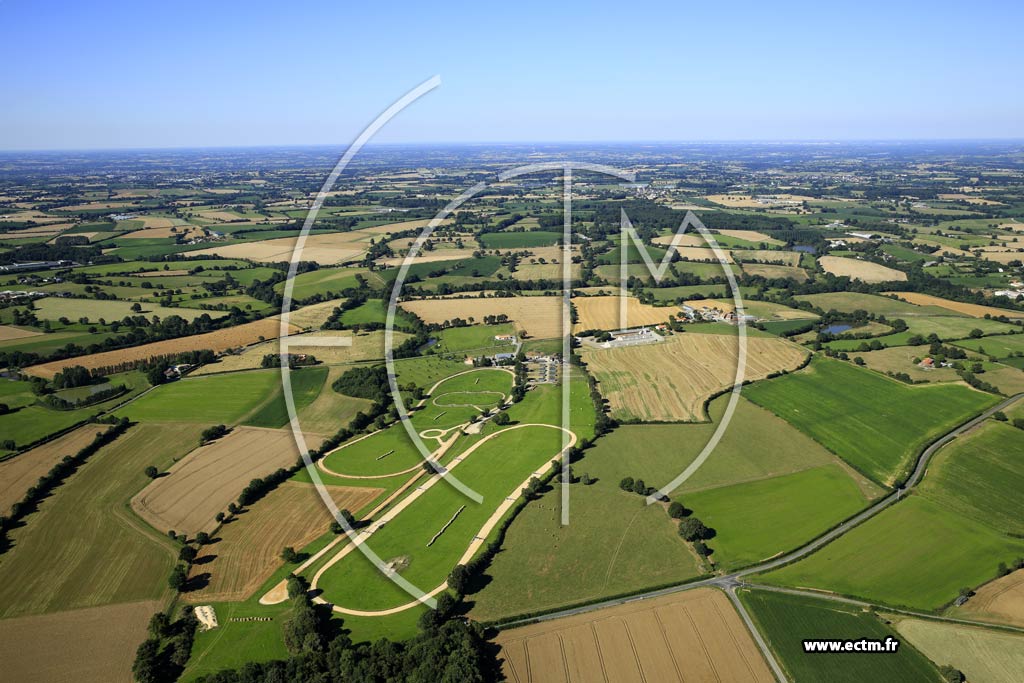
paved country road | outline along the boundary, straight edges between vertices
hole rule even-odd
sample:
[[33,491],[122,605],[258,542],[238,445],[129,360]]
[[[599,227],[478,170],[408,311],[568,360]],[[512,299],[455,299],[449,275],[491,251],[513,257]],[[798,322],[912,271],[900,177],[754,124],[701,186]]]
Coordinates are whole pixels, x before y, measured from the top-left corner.
[[[500,630],[535,622],[552,620],[701,587],[715,586],[725,590],[736,606],[779,680],[786,680],[772,655],[735,596],[735,588],[742,586],[752,586],[741,579],[745,576],[771,570],[800,559],[814,552],[895,503],[920,482],[933,455],[948,443],[978,426],[997,412],[1003,410],[1024,397],[1024,391],[1010,397],[938,438],[922,451],[911,473],[902,486],[874,504],[803,546],[773,559],[726,575],[707,578],[634,595],[552,612],[528,618],[512,620],[494,625]],[[850,599],[824,592],[780,589],[774,587],[769,590],[807,595],[865,606],[876,606],[872,603]],[[890,608],[878,605],[890,611],[936,620],[992,627],[991,624]]]

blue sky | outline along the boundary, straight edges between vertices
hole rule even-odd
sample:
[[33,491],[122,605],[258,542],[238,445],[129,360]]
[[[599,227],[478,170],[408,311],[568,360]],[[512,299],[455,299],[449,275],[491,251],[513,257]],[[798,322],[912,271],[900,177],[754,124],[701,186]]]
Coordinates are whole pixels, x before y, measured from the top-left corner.
[[856,2],[841,8],[822,2],[501,2],[485,3],[361,2],[71,2],[0,0],[0,149],[346,144],[392,100],[436,73],[444,84],[394,120],[376,140],[394,142],[1024,138],[1024,53],[1019,42],[1024,10],[1017,2]]

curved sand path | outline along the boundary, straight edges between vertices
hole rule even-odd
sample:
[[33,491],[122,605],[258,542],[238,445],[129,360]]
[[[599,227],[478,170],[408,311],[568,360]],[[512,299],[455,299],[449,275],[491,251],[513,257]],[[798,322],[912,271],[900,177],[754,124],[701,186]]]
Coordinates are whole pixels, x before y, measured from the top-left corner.
[[[489,533],[518,499],[522,489],[528,485],[531,478],[545,476],[552,466],[552,461],[577,443],[576,433],[562,427],[539,423],[528,423],[512,426],[488,435],[469,448],[466,452],[454,459],[447,469],[453,469],[486,442],[495,437],[513,430],[528,427],[540,427],[559,430],[569,435],[569,442],[551,459],[546,461],[543,467],[533,472],[506,497],[473,538],[468,547],[456,564],[464,564],[470,560],[484,543]],[[380,520],[376,521],[316,572],[311,582],[311,589],[315,589],[322,575],[332,566],[346,556],[361,543],[366,541],[373,533],[388,522],[439,481],[443,477],[434,477],[389,511]],[[314,602],[322,604],[330,604],[334,612],[353,616],[376,617],[391,615],[413,608],[438,594],[447,588],[447,580],[428,593],[415,600],[393,608],[373,611],[351,609],[332,604],[320,597],[313,598]]]

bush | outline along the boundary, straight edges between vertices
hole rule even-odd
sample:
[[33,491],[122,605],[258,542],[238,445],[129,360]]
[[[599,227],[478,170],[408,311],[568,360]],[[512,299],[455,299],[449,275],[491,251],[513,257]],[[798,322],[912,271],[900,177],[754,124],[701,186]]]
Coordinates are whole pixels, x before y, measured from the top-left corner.
[[632,477],[624,477],[620,482],[620,488],[625,491],[633,491],[634,481]]
[[675,519],[680,519],[686,516],[688,512],[686,508],[679,501],[673,501],[668,508],[668,512],[669,516]]

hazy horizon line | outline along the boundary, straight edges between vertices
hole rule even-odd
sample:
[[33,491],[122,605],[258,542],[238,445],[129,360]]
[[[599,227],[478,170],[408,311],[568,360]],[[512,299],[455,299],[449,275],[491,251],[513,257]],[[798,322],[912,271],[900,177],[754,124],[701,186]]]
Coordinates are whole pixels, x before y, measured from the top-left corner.
[[[935,137],[909,138],[747,138],[672,139],[596,140],[540,140],[526,141],[504,140],[482,141],[431,141],[375,142],[368,143],[364,149],[377,148],[481,147],[492,146],[518,147],[535,145],[550,146],[626,145],[639,146],[666,145],[743,145],[832,145],[855,144],[889,144],[893,145],[939,143],[1017,144],[1024,143],[1024,136],[1018,137]],[[9,148],[0,148],[0,154],[8,155],[17,154],[131,152],[203,151],[218,150],[331,149],[346,149],[351,143],[326,143],[280,143],[225,145],[128,146],[122,147]]]

